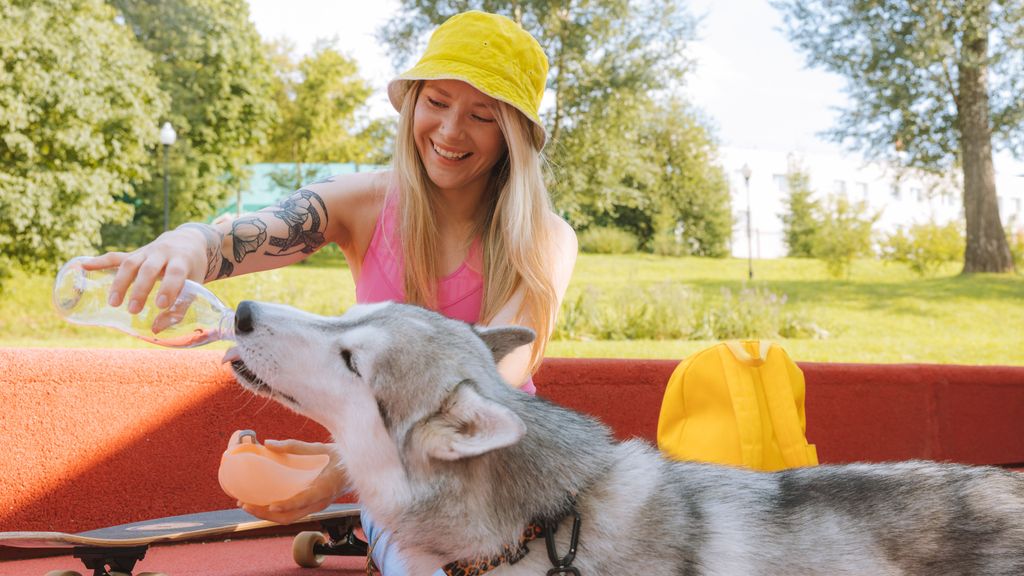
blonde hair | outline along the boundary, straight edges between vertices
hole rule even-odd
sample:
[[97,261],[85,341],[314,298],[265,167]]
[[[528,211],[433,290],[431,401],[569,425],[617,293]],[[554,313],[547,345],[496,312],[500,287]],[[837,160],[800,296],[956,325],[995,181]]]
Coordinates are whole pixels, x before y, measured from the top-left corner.
[[[548,221],[552,208],[542,173],[542,160],[533,123],[515,108],[501,101],[496,101],[495,118],[507,144],[507,154],[495,164],[484,200],[486,212],[477,229],[483,240],[483,271],[484,294],[480,315],[480,322],[488,323],[519,289],[524,296],[514,320],[520,322],[527,321],[538,333],[531,350],[530,371],[534,372],[539,366],[557,314],[557,297],[552,278],[548,274],[552,249]],[[433,186],[416,148],[413,133],[414,106],[424,83],[417,82],[408,89],[402,102],[393,163],[394,174],[399,191],[399,221],[402,250],[405,262],[404,285],[407,302],[437,309],[437,277],[440,258]]]

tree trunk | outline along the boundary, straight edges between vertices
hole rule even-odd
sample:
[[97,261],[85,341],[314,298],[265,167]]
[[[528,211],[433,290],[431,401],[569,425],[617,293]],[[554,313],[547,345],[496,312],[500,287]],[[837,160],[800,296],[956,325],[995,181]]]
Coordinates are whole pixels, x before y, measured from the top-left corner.
[[973,0],[967,2],[962,53],[959,64],[959,96],[957,100],[964,185],[964,202],[966,225],[966,245],[963,273],[988,272],[1013,272],[1014,265],[999,214],[992,152],[988,86],[988,30],[990,19],[988,0]]

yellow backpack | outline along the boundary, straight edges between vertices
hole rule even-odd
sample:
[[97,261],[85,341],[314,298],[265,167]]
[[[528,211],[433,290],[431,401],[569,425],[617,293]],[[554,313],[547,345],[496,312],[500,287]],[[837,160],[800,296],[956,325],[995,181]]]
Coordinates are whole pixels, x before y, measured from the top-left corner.
[[806,441],[805,386],[803,374],[782,348],[769,342],[750,340],[720,343],[686,358],[675,369],[667,385],[659,417],[657,436],[659,448],[669,456],[682,460],[692,460],[739,466],[765,471],[818,464],[815,447]]

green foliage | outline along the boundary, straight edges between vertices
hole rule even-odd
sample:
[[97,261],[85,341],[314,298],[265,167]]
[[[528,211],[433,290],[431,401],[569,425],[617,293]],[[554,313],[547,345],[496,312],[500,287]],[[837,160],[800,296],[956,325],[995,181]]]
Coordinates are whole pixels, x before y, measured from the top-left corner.
[[771,0],[784,15],[788,35],[807,53],[809,63],[846,77],[848,104],[841,112],[831,138],[863,152],[869,159],[884,159],[893,164],[938,173],[963,170],[965,205],[979,208],[966,210],[967,241],[964,270],[1002,272],[1014,269],[1009,250],[1003,242],[1001,226],[995,206],[996,193],[991,163],[993,142],[1024,153],[1024,77],[1024,5],[1021,1],[961,0],[894,0],[885,2],[856,0]]
[[736,292],[724,287],[716,298],[683,284],[664,281],[630,290],[617,291],[609,295],[594,286],[585,287],[564,302],[554,335],[554,339],[599,340],[718,340],[742,338],[825,338],[828,334],[814,323],[808,322],[786,309],[786,296],[775,293],[763,287],[744,287]]
[[656,108],[648,121],[646,133],[648,154],[657,167],[658,175],[651,192],[655,199],[655,208],[658,212],[654,223],[661,247],[654,249],[667,250],[667,240],[675,241],[677,248],[670,251],[688,255],[725,257],[733,223],[727,179],[718,165],[714,142],[694,111],[682,100],[673,97],[664,105]]
[[824,261],[831,276],[835,278],[849,278],[854,258],[870,255],[872,246],[872,225],[880,218],[880,213],[870,214],[865,201],[851,202],[844,196],[832,196],[823,204],[819,214],[818,232],[815,236],[813,256]]
[[938,272],[945,263],[961,261],[963,256],[965,240],[961,225],[955,221],[942,225],[932,222],[921,224],[915,224],[906,229],[902,228],[887,236],[882,243],[882,256],[884,260],[906,264],[916,273],[921,276],[931,276]]
[[312,53],[295,63],[288,45],[270,44],[267,48],[275,70],[273,85],[274,99],[280,112],[280,121],[274,126],[262,159],[273,162],[293,162],[299,164],[315,162],[349,162],[372,163],[381,161],[391,136],[392,121],[374,120],[365,125],[360,123],[373,87],[359,75],[357,62],[336,50],[336,40],[316,42]]
[[1024,229],[1013,230],[1013,226],[1008,227],[1006,232],[1007,236],[1007,242],[1013,258],[1014,262],[1020,263],[1024,262]]
[[624,230],[617,228],[594,226],[580,233],[578,238],[580,250],[584,252],[603,254],[626,254],[635,252],[637,248],[637,238],[632,234]]
[[[806,361],[1024,365],[1024,348],[1013,331],[993,330],[993,326],[1024,326],[1024,275],[958,274],[954,266],[938,277],[920,278],[904,266],[893,267],[873,258],[856,261],[857,277],[840,283],[829,278],[824,267],[814,260],[785,258],[759,262],[757,288],[786,296],[779,333],[787,340],[780,342],[795,360]],[[590,313],[614,301],[653,301],[659,297],[645,291],[663,287],[665,303],[688,302],[686,310],[701,311],[694,301],[707,302],[710,307],[722,301],[723,289],[738,295],[746,286],[746,259],[665,258],[641,254],[617,256],[580,254],[558,324],[576,313],[576,333],[548,343],[548,357],[627,358],[682,358],[713,343],[707,340],[595,340]],[[298,265],[214,282],[208,286],[230,306],[247,298],[284,303],[320,314],[339,314],[356,302],[353,285],[338,249],[324,249]],[[0,294],[0,346],[87,347],[129,347],[155,349],[151,345],[109,329],[90,328],[66,323],[53,311],[49,296],[53,275],[31,275],[15,270],[6,291]],[[666,312],[666,322],[674,320],[691,327],[690,312]]]
[[[989,69],[988,103],[993,134],[1020,150],[1024,147],[1024,100],[1016,96],[1024,92],[1024,6],[1019,2],[990,2],[986,0],[890,1],[772,0],[772,4],[784,14],[788,35],[807,53],[809,62],[848,78],[849,106],[841,111],[840,123],[832,135],[837,142],[848,141],[871,156],[899,160],[905,165],[928,169],[948,169],[957,165],[961,155],[959,126],[963,102],[956,101],[961,91],[957,78],[962,66],[988,65]],[[991,55],[986,63],[972,61],[967,48],[966,33],[973,29],[987,30]],[[992,5],[989,14],[974,9],[980,5]]]
[[817,216],[821,209],[820,201],[814,200],[808,174],[799,168],[789,170],[787,175],[788,195],[785,201],[786,212],[780,215],[783,225],[784,240],[790,257],[813,257],[815,237],[818,232],[818,223]]
[[[157,2],[138,0],[110,0],[140,44],[152,55],[153,69],[160,81],[160,89],[170,97],[170,109],[159,121],[169,121],[177,132],[177,142],[169,149],[171,226],[209,216],[242,185],[246,176],[244,166],[254,161],[277,114],[271,91],[272,72],[244,0],[172,0]],[[111,239],[118,238],[123,242],[144,242],[156,235],[163,225],[163,183],[161,177],[148,181],[137,181],[134,187],[135,197],[126,196],[125,201],[135,208],[132,225],[126,229],[106,231]],[[149,173],[162,174],[162,152],[150,156]]]
[[116,22],[114,10],[98,0],[0,0],[0,213],[0,248],[7,266],[54,270],[56,264],[76,254],[91,253],[100,242],[101,224],[126,221],[131,215],[131,207],[117,201],[132,194],[132,184],[149,178],[148,159],[157,136],[157,121],[167,107],[151,69],[151,56],[138,46],[129,30]]

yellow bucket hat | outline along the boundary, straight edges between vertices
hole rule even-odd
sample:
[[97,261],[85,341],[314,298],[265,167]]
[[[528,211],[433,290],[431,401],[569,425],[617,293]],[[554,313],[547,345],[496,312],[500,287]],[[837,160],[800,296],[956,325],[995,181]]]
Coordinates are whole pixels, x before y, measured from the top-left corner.
[[416,80],[462,80],[489,96],[515,107],[530,119],[534,126],[534,142],[539,149],[543,147],[546,137],[539,115],[540,104],[545,89],[548,70],[548,61],[537,40],[516,23],[507,17],[478,11],[468,11],[451,17],[436,29],[431,36],[424,54],[415,66],[392,80],[388,85],[389,99],[396,110],[400,110],[402,99]]

